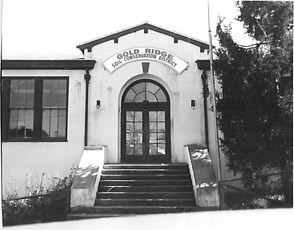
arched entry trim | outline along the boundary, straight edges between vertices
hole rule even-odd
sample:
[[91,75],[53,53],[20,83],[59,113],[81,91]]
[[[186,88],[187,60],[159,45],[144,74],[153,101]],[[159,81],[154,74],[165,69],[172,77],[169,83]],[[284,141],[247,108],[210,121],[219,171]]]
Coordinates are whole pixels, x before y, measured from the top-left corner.
[[144,79],[135,82],[128,86],[122,97],[121,129],[121,156],[122,162],[132,163],[169,162],[171,158],[170,135],[170,101],[167,91],[158,83],[152,80]]

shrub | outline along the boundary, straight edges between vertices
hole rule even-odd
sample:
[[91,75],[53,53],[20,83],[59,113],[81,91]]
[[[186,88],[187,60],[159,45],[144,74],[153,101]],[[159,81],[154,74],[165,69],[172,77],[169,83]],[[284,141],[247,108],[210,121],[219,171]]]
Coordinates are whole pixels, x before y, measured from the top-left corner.
[[[53,178],[52,183],[50,187],[44,190],[42,183],[42,179],[38,186],[34,186],[33,191],[30,192],[30,196],[21,198],[16,192],[9,194],[6,198],[2,200],[3,220],[3,225],[7,226],[25,224],[39,223],[55,221],[61,221],[65,220],[68,212],[69,206],[70,189],[73,179],[73,169],[71,174],[63,179]],[[43,174],[42,177],[43,179],[45,174]]]

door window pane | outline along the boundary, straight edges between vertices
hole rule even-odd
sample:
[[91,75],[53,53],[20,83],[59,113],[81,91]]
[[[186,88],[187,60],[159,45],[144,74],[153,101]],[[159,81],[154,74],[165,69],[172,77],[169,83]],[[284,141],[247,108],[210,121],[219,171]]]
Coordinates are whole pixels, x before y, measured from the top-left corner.
[[135,155],[143,155],[143,153],[142,144],[136,144],[135,147]]
[[157,132],[157,123],[155,122],[150,122],[149,125],[149,131],[152,132]]
[[155,111],[150,111],[149,114],[149,121],[157,121],[157,112]]
[[142,112],[135,112],[135,121],[138,122],[142,122]]
[[134,127],[134,123],[132,122],[127,122],[126,125],[126,131],[129,132],[134,132],[135,131]]
[[142,130],[142,123],[135,123],[135,131],[137,132],[141,132]]
[[157,112],[158,116],[158,121],[165,121],[165,112],[163,111],[159,111]]
[[134,155],[134,144],[128,144],[127,142],[126,147],[126,155]]
[[139,143],[141,144],[143,139],[143,137],[142,133],[134,133],[134,141],[136,144]]
[[166,148],[165,150],[166,146],[165,144],[158,144],[158,154],[163,155],[167,154],[166,153]]
[[134,113],[135,115],[134,111],[127,111],[126,114],[126,121],[134,121]]
[[158,132],[164,132],[165,130],[165,122],[160,122],[156,123],[158,124]]
[[157,155],[158,151],[157,146],[157,144],[149,144],[149,154],[152,155]]
[[165,133],[158,133],[158,140],[165,140]]
[[157,133],[149,133],[149,142],[152,143],[157,143]]

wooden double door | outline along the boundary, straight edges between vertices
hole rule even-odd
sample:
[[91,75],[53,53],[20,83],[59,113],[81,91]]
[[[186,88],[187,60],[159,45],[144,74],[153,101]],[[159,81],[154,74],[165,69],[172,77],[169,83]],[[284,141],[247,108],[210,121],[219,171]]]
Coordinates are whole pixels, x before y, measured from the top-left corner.
[[[170,137],[170,116],[169,99],[162,100],[159,95],[157,99],[150,96],[148,97],[145,92],[141,99],[139,98],[134,101],[126,101],[122,104],[121,123],[121,158],[123,163],[169,163],[171,158]],[[141,81],[136,84],[145,83],[141,85],[143,91],[153,90],[155,94],[156,90],[162,90],[159,85],[149,81]],[[155,84],[156,88],[151,84]],[[164,94],[163,96],[168,96]]]

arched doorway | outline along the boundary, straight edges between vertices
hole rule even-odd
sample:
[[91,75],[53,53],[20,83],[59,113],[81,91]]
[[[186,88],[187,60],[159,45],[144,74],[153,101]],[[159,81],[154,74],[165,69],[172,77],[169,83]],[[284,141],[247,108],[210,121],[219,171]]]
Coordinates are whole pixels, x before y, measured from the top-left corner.
[[171,158],[170,127],[170,100],[167,92],[162,85],[155,81],[148,79],[138,80],[127,87],[122,97],[121,126],[121,161],[125,163],[166,163],[170,162]]

